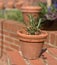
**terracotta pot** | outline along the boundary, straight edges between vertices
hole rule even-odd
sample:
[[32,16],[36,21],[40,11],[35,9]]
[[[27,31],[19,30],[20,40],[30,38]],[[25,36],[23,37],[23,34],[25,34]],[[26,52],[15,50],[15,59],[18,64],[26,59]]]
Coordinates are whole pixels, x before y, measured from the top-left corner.
[[41,12],[41,7],[37,6],[24,6],[21,8],[22,14],[23,12],[23,17],[26,24],[29,24],[29,20],[28,15],[31,14],[32,14],[35,19],[37,19],[39,15],[40,10]]
[[14,4],[14,0],[9,0],[6,5],[6,8],[13,8],[15,3]]
[[0,1],[0,9],[3,9],[4,7],[4,2],[2,1]]
[[25,34],[22,32],[18,31],[17,34],[18,32],[20,42],[21,50],[24,57],[24,58],[29,59],[37,59],[39,56],[44,44],[44,42],[46,39],[48,34],[46,34],[48,33],[44,31],[39,35],[29,35]]
[[22,9],[21,8],[23,4],[23,1],[19,1],[15,3],[15,7],[18,9]]

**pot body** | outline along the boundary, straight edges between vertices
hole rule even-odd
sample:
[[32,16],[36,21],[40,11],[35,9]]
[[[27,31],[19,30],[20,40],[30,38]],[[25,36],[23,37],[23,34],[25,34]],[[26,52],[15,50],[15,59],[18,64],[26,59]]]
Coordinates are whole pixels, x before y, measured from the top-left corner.
[[13,0],[8,0],[6,3],[5,7],[8,8],[13,8],[15,3],[15,1]]
[[39,56],[44,44],[44,42],[36,43],[32,43],[28,42],[20,41],[21,45],[20,43],[22,53],[24,58],[34,60],[32,59],[37,59]]
[[35,19],[35,21],[38,17],[41,10],[41,7],[37,6],[23,6],[22,8],[21,6],[22,15],[23,13],[24,22],[27,24],[29,24],[29,19],[28,15],[31,14]]
[[15,2],[15,8],[20,9],[21,9],[21,8],[23,5],[23,1],[22,0],[20,1]]
[[2,1],[0,1],[0,9],[3,9],[4,7],[4,2]]
[[37,59],[39,56],[44,44],[44,42],[46,39],[48,34],[46,32],[44,35],[44,33],[38,36],[39,35],[29,35],[23,34],[19,32],[18,32],[20,43],[21,50],[24,58],[29,59]]

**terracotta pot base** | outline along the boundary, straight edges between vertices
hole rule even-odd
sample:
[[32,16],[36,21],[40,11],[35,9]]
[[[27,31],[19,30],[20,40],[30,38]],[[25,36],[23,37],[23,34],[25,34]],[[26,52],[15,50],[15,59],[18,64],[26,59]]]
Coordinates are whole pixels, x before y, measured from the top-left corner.
[[32,43],[26,42],[28,43],[21,41],[20,40],[21,44],[20,43],[21,47],[21,50],[24,58],[26,59],[30,59],[31,60],[39,58],[39,56],[44,44],[43,42],[41,43]]

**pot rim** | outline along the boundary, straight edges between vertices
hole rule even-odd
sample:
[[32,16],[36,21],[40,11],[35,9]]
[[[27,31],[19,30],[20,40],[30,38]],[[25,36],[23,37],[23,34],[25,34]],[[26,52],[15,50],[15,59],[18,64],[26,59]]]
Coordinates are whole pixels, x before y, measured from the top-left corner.
[[41,7],[39,6],[22,6],[21,9],[41,9]]
[[47,35],[49,34],[45,31],[42,31],[42,34],[36,35],[29,35],[22,33],[19,31],[17,31],[17,34],[20,36],[26,38],[24,37],[31,38],[41,38],[49,36]]
[[[44,42],[46,39],[48,35],[48,33],[46,31],[45,32],[43,31],[43,34],[40,34],[40,35],[28,35],[20,32],[21,32],[17,31],[18,36],[19,35],[19,40],[24,41],[24,42],[30,42],[30,43],[34,43],[35,42],[35,43],[38,43],[39,42],[40,43],[40,42]],[[43,35],[44,34],[44,35]]]
[[40,6],[23,6],[22,8],[21,6],[21,11],[24,12],[40,12],[41,8]]

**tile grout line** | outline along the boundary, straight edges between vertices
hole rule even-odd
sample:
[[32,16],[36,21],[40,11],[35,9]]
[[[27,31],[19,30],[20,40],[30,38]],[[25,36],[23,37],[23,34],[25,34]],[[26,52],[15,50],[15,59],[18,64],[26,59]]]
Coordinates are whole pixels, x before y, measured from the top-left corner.
[[15,38],[8,35],[3,34],[3,37],[10,38],[13,40],[19,41],[19,40]]
[[57,56],[56,56],[53,54],[48,50],[46,52],[52,56],[55,60],[57,60]]
[[[50,43],[47,44],[50,46],[57,49],[57,46],[53,45]],[[46,44],[48,43],[46,43],[44,43]]]
[[49,65],[48,62],[48,60],[46,59],[41,58],[43,62],[45,65]]
[[47,53],[51,54],[51,55],[56,57],[57,58],[57,56],[54,55],[51,51],[47,50]]
[[29,60],[25,59],[24,59],[27,65],[32,65]]
[[17,51],[17,50],[13,48],[8,46],[8,47],[5,45],[4,46],[5,51],[7,47],[8,48],[13,50],[13,51]]
[[[29,60],[23,58],[26,64],[28,65],[32,65]],[[19,51],[19,54],[23,57],[22,53],[23,52]]]
[[15,42],[11,42],[7,40],[6,40],[3,41],[5,46],[7,44],[12,45],[18,47],[19,47],[19,45],[14,43]]

